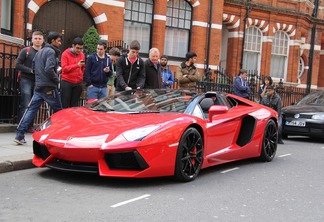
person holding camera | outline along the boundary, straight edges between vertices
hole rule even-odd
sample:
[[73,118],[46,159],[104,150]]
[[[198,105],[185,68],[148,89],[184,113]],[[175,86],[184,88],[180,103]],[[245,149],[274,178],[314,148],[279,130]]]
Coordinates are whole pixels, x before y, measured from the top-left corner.
[[74,107],[78,106],[80,98],[82,91],[82,83],[84,74],[85,66],[85,56],[83,52],[82,53],[84,43],[80,37],[76,37],[72,43],[72,47],[67,49],[63,52],[61,57],[62,75],[61,86],[60,84],[61,90],[61,96],[62,104],[63,108]]
[[106,54],[107,44],[105,40],[99,40],[97,45],[97,49],[95,53],[91,54],[87,59],[85,75],[85,79],[87,88],[87,100],[99,99],[107,97],[107,86],[108,78],[112,76],[112,62],[110,57]]

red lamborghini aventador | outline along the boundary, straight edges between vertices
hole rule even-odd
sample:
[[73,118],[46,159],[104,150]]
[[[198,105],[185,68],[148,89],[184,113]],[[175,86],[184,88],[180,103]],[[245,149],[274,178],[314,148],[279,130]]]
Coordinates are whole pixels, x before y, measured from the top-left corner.
[[95,173],[101,176],[142,178],[147,177],[172,176],[180,181],[191,181],[195,179],[201,169],[215,165],[238,160],[257,157],[263,161],[271,161],[276,154],[278,129],[277,122],[277,113],[269,108],[231,94],[212,92],[198,94],[194,92],[179,90],[133,90],[124,92],[90,103],[83,107],[77,107],[65,109],[54,114],[43,123],[39,127],[33,135],[34,140],[33,145],[33,164],[39,167],[47,167],[59,170],[79,172]]

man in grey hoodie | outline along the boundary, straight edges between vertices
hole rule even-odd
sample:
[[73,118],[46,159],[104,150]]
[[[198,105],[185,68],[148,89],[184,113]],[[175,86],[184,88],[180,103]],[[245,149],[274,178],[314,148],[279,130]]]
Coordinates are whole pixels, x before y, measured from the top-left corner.
[[58,89],[59,79],[57,71],[58,67],[58,58],[60,54],[59,48],[58,48],[61,44],[62,35],[56,32],[50,32],[47,38],[47,42],[41,50],[37,52],[33,60],[33,65],[35,76],[35,87],[34,94],[18,126],[16,136],[14,140],[19,146],[26,143],[24,134],[27,130],[29,125],[36,115],[40,107],[45,100],[53,110],[55,112],[56,112],[62,109],[62,105],[60,97],[58,93]]

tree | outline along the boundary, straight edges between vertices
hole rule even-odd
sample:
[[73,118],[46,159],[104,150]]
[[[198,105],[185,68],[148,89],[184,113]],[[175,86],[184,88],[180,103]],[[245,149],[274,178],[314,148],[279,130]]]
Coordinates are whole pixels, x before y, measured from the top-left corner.
[[98,33],[96,28],[93,26],[91,26],[84,35],[82,39],[84,43],[86,49],[86,53],[89,54],[90,54],[97,51],[96,50],[97,44],[100,39],[100,37]]

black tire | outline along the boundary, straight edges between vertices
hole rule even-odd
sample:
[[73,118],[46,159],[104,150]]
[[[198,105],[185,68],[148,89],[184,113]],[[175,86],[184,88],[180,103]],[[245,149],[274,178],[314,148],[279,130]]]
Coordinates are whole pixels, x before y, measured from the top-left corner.
[[263,161],[269,162],[272,161],[275,156],[277,150],[278,134],[278,128],[274,121],[273,120],[269,120],[267,123],[267,124],[264,131],[264,136],[262,144],[261,154],[260,156],[260,160]]
[[184,182],[188,182],[194,180],[198,175],[202,165],[203,159],[203,141],[201,136],[197,129],[191,127],[186,130],[183,134],[180,140],[177,152],[175,171],[174,176],[176,180]]

